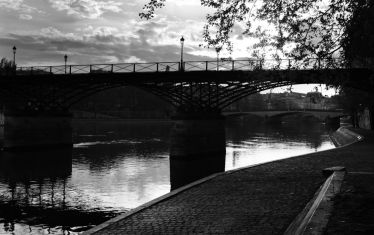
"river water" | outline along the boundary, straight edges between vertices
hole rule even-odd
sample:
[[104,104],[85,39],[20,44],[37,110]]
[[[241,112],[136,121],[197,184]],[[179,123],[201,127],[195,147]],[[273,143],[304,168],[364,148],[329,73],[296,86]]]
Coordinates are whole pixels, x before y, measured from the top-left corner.
[[[0,234],[77,234],[120,213],[131,209],[169,192],[171,188],[171,171],[177,171],[170,164],[168,153],[169,139],[172,123],[168,121],[116,121],[74,120],[73,127],[74,148],[59,150],[48,150],[29,153],[18,152],[14,153],[0,152]],[[222,169],[229,170],[278,159],[334,148],[324,124],[309,122],[272,124],[252,123],[248,120],[228,122],[226,128],[226,156],[222,164]]]

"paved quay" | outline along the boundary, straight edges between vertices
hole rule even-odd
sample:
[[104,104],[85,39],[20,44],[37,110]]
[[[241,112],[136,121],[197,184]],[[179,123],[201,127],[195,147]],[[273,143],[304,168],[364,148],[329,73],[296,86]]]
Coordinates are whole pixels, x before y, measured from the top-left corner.
[[[338,196],[334,210],[327,226],[327,234],[373,234],[374,212],[374,188],[372,184],[374,176],[374,131],[353,130],[365,137],[364,140],[348,146],[273,162],[216,175],[208,180],[179,192],[155,203],[150,203],[145,207],[127,216],[120,216],[102,225],[89,230],[87,234],[283,234],[289,225],[311,199],[325,180],[321,172],[325,168],[336,166],[345,166],[348,173],[342,185],[342,196]],[[352,204],[356,210],[352,211],[350,207]],[[362,199],[359,203],[356,199]],[[370,207],[365,203],[371,203]],[[351,230],[343,230],[347,228]]]

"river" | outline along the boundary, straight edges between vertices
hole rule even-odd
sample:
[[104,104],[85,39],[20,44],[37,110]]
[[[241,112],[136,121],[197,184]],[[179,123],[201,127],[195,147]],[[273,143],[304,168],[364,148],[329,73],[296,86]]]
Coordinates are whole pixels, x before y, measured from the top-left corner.
[[[168,121],[74,120],[73,125],[74,148],[59,150],[47,150],[27,153],[17,152],[13,153],[5,152],[0,153],[0,234],[76,234],[108,219],[118,214],[129,210],[164,194],[170,192],[172,182],[178,181],[181,174],[169,161],[169,139],[172,123]],[[226,155],[221,169],[229,170],[269,161],[334,148],[329,138],[327,129],[322,123],[306,122],[273,124],[253,123],[246,121],[227,121],[226,130]],[[193,165],[200,165],[198,161]],[[171,175],[171,171],[178,172]]]

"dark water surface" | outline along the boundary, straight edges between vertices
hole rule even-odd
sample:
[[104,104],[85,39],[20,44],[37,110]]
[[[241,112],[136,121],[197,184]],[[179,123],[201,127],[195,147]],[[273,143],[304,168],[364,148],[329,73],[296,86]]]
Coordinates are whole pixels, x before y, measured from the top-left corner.
[[[171,185],[170,172],[178,172],[178,174],[173,173],[173,183],[179,177],[183,177],[169,160],[169,135],[172,126],[172,122],[154,121],[108,121],[74,120],[74,149],[50,150],[28,153],[0,153],[0,234],[77,234],[95,224],[100,223],[118,214],[129,210],[166,193],[170,192]],[[221,169],[229,170],[272,160],[333,148],[324,125],[316,123],[287,123],[268,125],[245,121],[241,122],[228,122],[226,130],[226,156]],[[178,168],[184,168],[179,163]],[[198,160],[192,164],[199,164]]]

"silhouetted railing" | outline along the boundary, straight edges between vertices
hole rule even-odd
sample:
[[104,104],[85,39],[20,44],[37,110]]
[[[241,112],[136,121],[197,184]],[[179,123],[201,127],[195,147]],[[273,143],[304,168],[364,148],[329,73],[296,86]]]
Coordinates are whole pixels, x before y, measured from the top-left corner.
[[342,58],[334,58],[332,59],[310,59],[301,61],[292,59],[251,60],[230,60],[208,61],[186,61],[182,64],[179,62],[164,62],[142,63],[131,63],[109,64],[74,65],[45,66],[17,67],[16,71],[17,75],[48,74],[77,74],[100,73],[122,73],[145,72],[173,72],[182,71],[186,72],[193,71],[242,71],[265,70],[276,70],[299,69],[325,69],[342,68],[346,67]]

